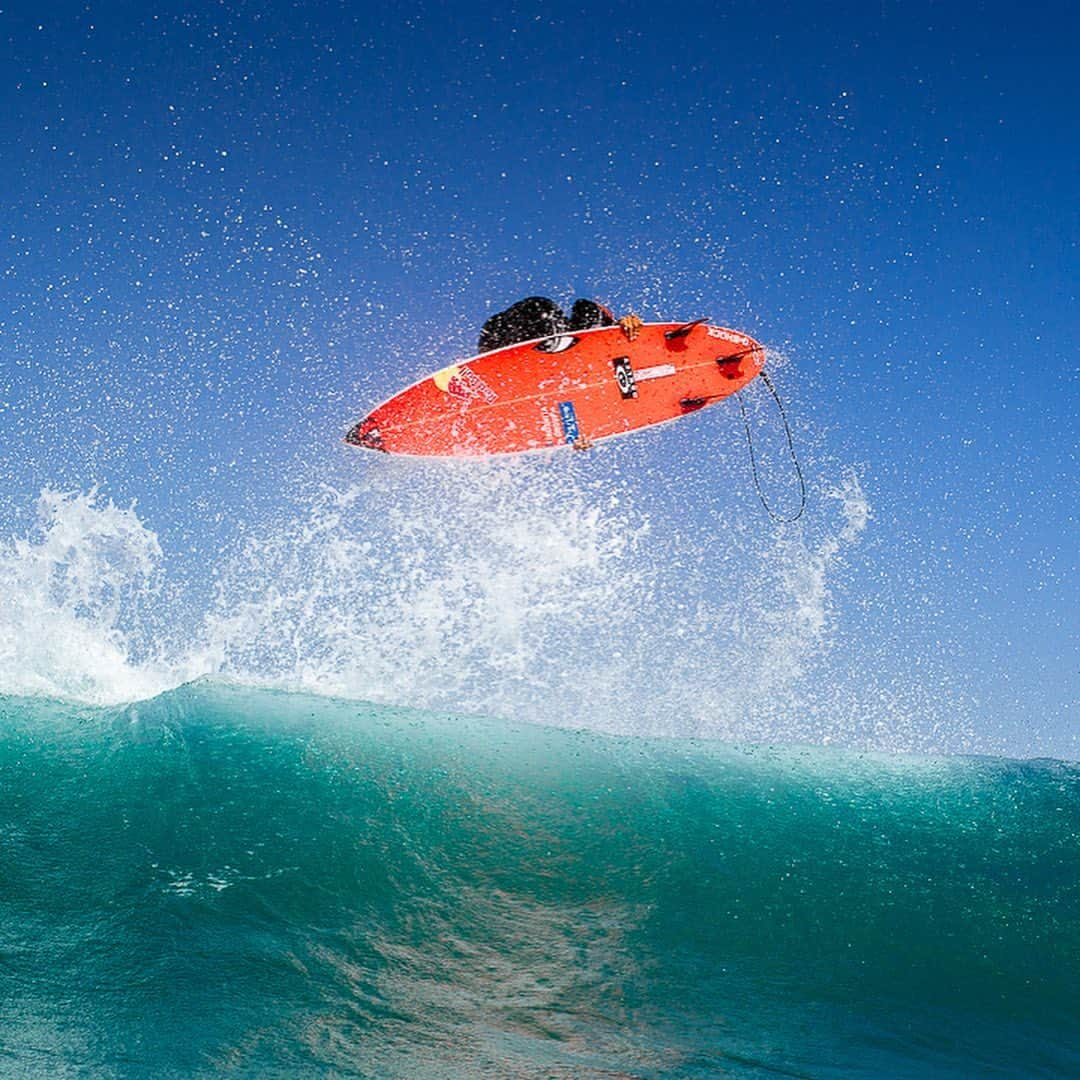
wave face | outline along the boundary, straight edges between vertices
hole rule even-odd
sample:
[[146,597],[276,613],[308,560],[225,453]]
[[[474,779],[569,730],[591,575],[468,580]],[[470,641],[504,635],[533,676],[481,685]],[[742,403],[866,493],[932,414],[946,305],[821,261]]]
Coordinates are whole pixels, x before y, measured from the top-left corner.
[[1080,768],[1059,762],[905,756],[613,736],[467,718],[201,681],[137,705],[102,707],[19,697],[0,698],[0,968],[0,1069],[23,1075],[573,1076],[578,1077],[1077,1075],[1080,947]]

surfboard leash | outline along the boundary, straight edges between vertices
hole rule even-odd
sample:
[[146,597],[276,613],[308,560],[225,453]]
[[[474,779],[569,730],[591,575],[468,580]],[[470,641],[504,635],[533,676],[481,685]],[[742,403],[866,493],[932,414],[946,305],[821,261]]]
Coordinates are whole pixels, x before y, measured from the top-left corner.
[[771,519],[776,523],[789,524],[798,520],[804,512],[807,501],[807,490],[805,480],[795,450],[791,429],[783,403],[774,385],[763,368],[758,373],[774,399],[784,426],[789,452],[800,488],[800,502],[797,511],[791,516],[780,515],[769,505],[761,485],[748,414],[741,392],[736,392],[742,416],[749,454],[754,485],[760,501]]

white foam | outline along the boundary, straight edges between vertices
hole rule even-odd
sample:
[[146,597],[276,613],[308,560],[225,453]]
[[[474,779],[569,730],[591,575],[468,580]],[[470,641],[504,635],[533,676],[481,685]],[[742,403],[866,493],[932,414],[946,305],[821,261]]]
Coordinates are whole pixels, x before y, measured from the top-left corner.
[[[852,470],[818,491],[809,527],[774,529],[748,503],[717,507],[717,531],[703,528],[700,513],[683,516],[616,454],[592,471],[567,454],[550,460],[425,464],[373,458],[361,481],[319,490],[303,511],[250,539],[239,552],[212,568],[218,589],[208,611],[163,611],[162,552],[156,536],[136,515],[96,494],[43,492],[33,532],[0,548],[0,692],[110,703],[141,699],[204,673],[255,684],[401,705],[513,717],[611,731],[810,741],[896,747],[896,693],[879,709],[850,683],[824,691],[820,679],[835,635],[832,582],[871,519],[867,500]],[[201,590],[169,589],[173,605]],[[910,721],[900,742],[915,745]],[[198,627],[170,635],[168,626]]]
[[148,696],[169,686],[170,677],[144,656],[135,656],[140,606],[154,591],[162,553],[155,534],[143,525],[133,508],[120,509],[93,491],[85,494],[44,490],[37,503],[37,523],[28,536],[0,545],[0,693],[38,695],[102,704]]

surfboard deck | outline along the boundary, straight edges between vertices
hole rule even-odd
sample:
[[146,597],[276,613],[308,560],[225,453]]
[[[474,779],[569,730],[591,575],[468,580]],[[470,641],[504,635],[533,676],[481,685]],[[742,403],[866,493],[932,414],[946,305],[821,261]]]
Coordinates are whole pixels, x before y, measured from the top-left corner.
[[766,361],[763,347],[745,334],[699,320],[694,323],[646,323],[631,342],[619,327],[598,328],[511,345],[447,367],[421,380],[384,402],[347,432],[347,443],[383,452],[419,456],[475,457],[550,449],[583,440],[593,442],[673,420],[730,396],[756,377]]

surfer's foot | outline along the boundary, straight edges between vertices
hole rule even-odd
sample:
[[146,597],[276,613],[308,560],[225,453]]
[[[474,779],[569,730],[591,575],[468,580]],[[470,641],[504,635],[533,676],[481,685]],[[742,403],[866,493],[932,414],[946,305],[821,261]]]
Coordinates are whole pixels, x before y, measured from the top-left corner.
[[585,436],[581,436],[571,444],[574,450],[582,451],[590,449],[594,446],[593,442]]
[[618,324],[628,339],[632,341],[636,338],[643,325],[643,321],[635,314],[631,313],[618,320]]

